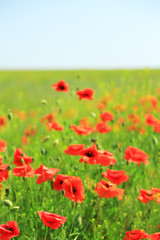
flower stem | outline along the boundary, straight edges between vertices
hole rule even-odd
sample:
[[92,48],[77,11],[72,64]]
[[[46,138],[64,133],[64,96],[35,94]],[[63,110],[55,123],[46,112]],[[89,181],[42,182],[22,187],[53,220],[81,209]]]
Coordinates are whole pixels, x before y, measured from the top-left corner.
[[46,227],[45,237],[44,240],[47,240],[47,237],[48,227]]

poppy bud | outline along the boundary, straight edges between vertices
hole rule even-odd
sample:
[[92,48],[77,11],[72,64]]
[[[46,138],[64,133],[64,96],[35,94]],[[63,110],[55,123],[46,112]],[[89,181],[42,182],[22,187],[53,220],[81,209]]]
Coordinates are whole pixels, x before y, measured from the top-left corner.
[[95,143],[96,141],[97,140],[92,138],[91,141],[91,142]]
[[41,152],[42,155],[45,155],[46,154],[46,150],[44,149],[42,149]]
[[8,197],[10,192],[9,188],[7,188],[5,189],[6,193],[6,197]]
[[69,139],[70,144],[73,140],[73,136],[72,135]]
[[54,147],[59,143],[59,139],[56,139],[53,143],[53,147]]
[[158,144],[158,140],[154,135],[152,139],[154,145],[157,145]]
[[76,166],[74,166],[74,170],[77,171],[78,169],[78,167]]
[[125,126],[126,125],[124,121],[122,124],[122,126]]
[[12,112],[8,113],[7,117],[9,121],[13,118],[13,114],[11,113]]
[[15,206],[10,209],[11,212],[15,212],[19,210],[21,208],[19,206]]
[[7,171],[11,170],[11,167],[9,165],[7,168]]
[[91,112],[91,116],[95,118],[96,118],[96,114],[93,112]]
[[42,104],[46,105],[48,102],[44,99],[42,99],[41,102]]
[[64,196],[65,192],[65,190],[61,190],[62,195]]
[[50,136],[46,136],[43,140],[43,143],[48,141],[50,138]]
[[58,163],[60,161],[60,157],[57,157],[56,161],[57,160]]
[[33,157],[32,159],[33,163],[35,159]]
[[111,123],[114,123],[116,121],[113,119],[112,118]]
[[4,205],[8,207],[12,207],[13,205],[13,203],[9,200],[3,200]]

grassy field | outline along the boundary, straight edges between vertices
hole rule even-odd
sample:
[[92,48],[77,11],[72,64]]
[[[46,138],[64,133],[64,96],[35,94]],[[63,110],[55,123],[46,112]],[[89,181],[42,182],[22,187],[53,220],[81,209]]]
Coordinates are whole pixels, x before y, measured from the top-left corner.
[[[152,126],[147,126],[144,115],[150,113],[160,120],[160,70],[144,70],[85,71],[80,70],[72,71],[0,71],[0,86],[1,90],[0,99],[1,104],[0,111],[0,117],[7,116],[7,121],[5,126],[0,127],[0,139],[6,140],[7,146],[6,151],[1,153],[3,164],[10,164],[9,178],[1,183],[0,196],[0,205],[1,209],[0,224],[13,220],[17,222],[21,233],[13,239],[28,240],[49,240],[53,239],[62,240],[68,239],[81,240],[98,240],[102,239],[113,240],[120,240],[124,238],[127,231],[138,229],[143,229],[149,234],[160,232],[159,202],[151,201],[145,204],[137,199],[140,194],[140,189],[160,188],[160,157],[159,132],[155,132]],[[18,177],[13,175],[12,169],[16,167],[13,163],[14,153],[19,146],[27,155],[33,157],[34,161],[31,165],[36,170],[42,163],[49,168],[59,168],[59,173],[71,176],[77,176],[81,178],[85,191],[85,200],[81,203],[77,203],[64,196],[64,191],[53,190],[51,179],[41,184],[36,183],[38,177]],[[73,156],[63,153],[70,144],[85,144],[85,148],[90,147],[96,141],[99,150],[103,149],[113,153],[117,161],[113,166],[91,165],[79,162],[80,156]],[[121,199],[99,197],[95,189],[96,184],[104,179],[101,174],[108,168],[114,170],[125,170],[130,179],[117,187],[125,190]],[[112,113],[114,120],[108,123],[112,130],[105,134],[96,131],[86,136],[78,135],[69,127],[73,124],[80,125],[80,120],[84,118],[94,127],[100,121],[100,113],[108,111]],[[38,216],[37,211],[45,211],[67,217],[66,223],[57,230],[49,228],[46,234],[46,227]],[[129,145],[143,150],[149,157],[149,164],[142,164],[138,167],[134,162],[128,162],[123,158],[125,150]],[[39,119],[51,113],[55,116],[56,121],[64,127],[63,131],[49,130]],[[93,101],[85,100],[79,100],[76,91],[85,88],[91,88],[95,91]],[[69,85],[70,92],[57,92],[52,88],[52,84],[59,82],[63,78]],[[21,141],[25,131],[30,124],[37,127],[36,134],[27,137],[27,143]],[[12,207],[7,207],[3,202],[8,199],[13,203]],[[156,108],[152,104],[152,97],[156,98]],[[19,206],[17,212],[13,207]]]

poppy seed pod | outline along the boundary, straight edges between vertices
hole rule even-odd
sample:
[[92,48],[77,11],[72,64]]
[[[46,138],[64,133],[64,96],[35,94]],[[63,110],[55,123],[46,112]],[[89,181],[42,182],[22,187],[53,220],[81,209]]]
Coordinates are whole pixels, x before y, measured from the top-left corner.
[[13,205],[13,203],[9,200],[3,200],[4,205],[8,207],[12,207]]

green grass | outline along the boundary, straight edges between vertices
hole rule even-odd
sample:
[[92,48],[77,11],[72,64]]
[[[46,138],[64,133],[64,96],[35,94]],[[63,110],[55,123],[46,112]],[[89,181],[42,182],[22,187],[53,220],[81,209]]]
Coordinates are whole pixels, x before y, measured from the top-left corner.
[[[0,224],[12,220],[17,221],[20,231],[20,235],[14,239],[26,240],[24,239],[37,240],[44,239],[45,233],[45,227],[37,214],[37,211],[43,211],[52,212],[67,217],[67,221],[62,227],[57,230],[48,229],[47,239],[53,239],[62,240],[66,239],[89,240],[95,240],[104,239],[105,235],[110,240],[120,240],[124,238],[126,231],[137,229],[143,229],[150,234],[160,230],[155,228],[160,224],[159,211],[159,204],[155,202],[144,204],[138,201],[139,191],[141,189],[160,188],[160,156],[159,133],[155,133],[152,128],[145,125],[144,110],[139,104],[139,98],[149,95],[154,95],[159,101],[157,91],[160,81],[160,70],[146,70],[83,71],[0,71],[0,86],[1,90],[0,99],[1,105],[0,112],[0,116],[11,114],[12,118],[8,121],[6,126],[0,130],[1,138],[7,142],[7,151],[1,154],[4,159],[4,163],[10,164],[11,168],[15,167],[12,162],[15,149],[21,147],[27,155],[31,156],[35,159],[32,165],[35,170],[41,163],[51,168],[59,168],[61,174],[76,176],[80,176],[84,183],[85,193],[85,201],[81,204],[75,203],[64,197],[63,193],[55,191],[51,187],[51,182],[46,182],[41,185],[36,184],[37,177],[24,179],[13,176],[11,169],[9,179],[2,184],[0,207],[1,207]],[[94,190],[96,183],[102,179],[101,173],[106,171],[106,167],[102,167],[98,165],[86,165],[86,169],[83,163],[79,163],[79,157],[67,155],[63,152],[69,144],[84,144],[89,147],[93,138],[95,139],[100,149],[104,149],[114,153],[118,161],[112,168],[117,170],[121,169],[125,170],[130,177],[128,181],[119,186],[124,189],[124,194],[122,200],[118,201],[117,198],[101,199]],[[79,136],[69,128],[71,124],[79,125],[79,120],[84,117],[88,117],[89,121],[95,124],[99,119],[98,102],[105,96],[110,96],[110,100],[107,103],[107,110],[111,111],[115,117],[115,122],[108,124],[113,127],[112,131],[106,134],[94,133],[87,136]],[[150,156],[149,165],[142,165],[139,167],[133,163],[127,164],[123,158],[125,149],[129,146],[139,147]],[[133,113],[133,105],[139,106],[137,111],[147,132],[143,135],[138,132],[126,131],[129,125],[128,114]],[[64,126],[64,130],[60,132],[53,130],[49,132],[40,121],[41,117],[46,115],[51,112],[55,113],[58,122]],[[94,101],[78,100],[76,93],[77,88],[83,89],[87,87],[95,89]],[[31,123],[37,125],[37,134],[30,137],[31,144],[26,145],[22,145],[21,139],[25,130]],[[70,93],[60,93],[53,90],[51,86],[63,78],[70,86]],[[12,201],[13,205],[20,207],[19,211],[12,213],[3,203],[4,198]],[[22,120],[12,113],[15,108],[26,113],[27,116],[26,120]],[[124,117],[125,125],[120,128],[116,128],[117,122],[120,117]],[[126,110],[121,112],[114,109],[118,104],[122,104]],[[160,111],[151,110],[151,113],[160,119]],[[34,111],[37,114],[35,118],[30,117],[30,113]],[[8,199],[5,193],[5,188],[9,188],[9,194]],[[133,88],[136,92],[136,96],[130,95]],[[43,104],[40,100],[46,100],[48,104]],[[44,138],[49,136],[48,141],[43,141]]]

